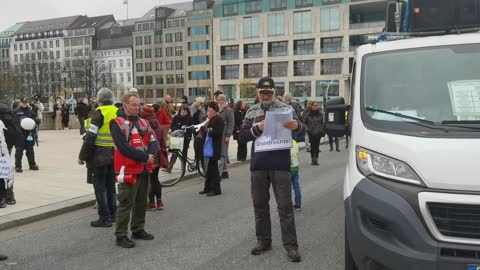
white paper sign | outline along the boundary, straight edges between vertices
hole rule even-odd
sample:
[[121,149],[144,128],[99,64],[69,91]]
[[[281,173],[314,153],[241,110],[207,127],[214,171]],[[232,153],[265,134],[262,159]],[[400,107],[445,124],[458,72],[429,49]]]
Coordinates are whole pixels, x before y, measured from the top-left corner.
[[3,156],[5,157],[0,157],[0,178],[9,179],[11,178],[12,174],[12,166],[11,159],[7,156]]
[[334,113],[332,112],[331,111],[328,115],[328,122],[334,122]]
[[292,146],[292,141],[291,130],[284,127],[285,123],[293,119],[292,114],[292,110],[288,109],[290,110],[280,112],[276,111],[267,111],[265,118],[265,126],[262,135],[258,137],[255,141],[255,152],[271,151],[285,149],[290,149]]
[[452,106],[453,114],[457,116],[465,116],[480,115],[480,80],[465,80],[463,81],[453,81],[448,83]]

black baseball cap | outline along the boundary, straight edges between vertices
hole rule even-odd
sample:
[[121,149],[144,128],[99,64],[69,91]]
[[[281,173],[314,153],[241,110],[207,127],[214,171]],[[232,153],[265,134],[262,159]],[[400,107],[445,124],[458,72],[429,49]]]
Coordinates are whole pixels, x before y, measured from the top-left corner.
[[257,90],[260,91],[272,91],[272,93],[275,89],[275,85],[273,79],[267,76],[260,79],[257,85]]
[[28,103],[28,99],[26,97],[22,97],[20,100],[21,103]]

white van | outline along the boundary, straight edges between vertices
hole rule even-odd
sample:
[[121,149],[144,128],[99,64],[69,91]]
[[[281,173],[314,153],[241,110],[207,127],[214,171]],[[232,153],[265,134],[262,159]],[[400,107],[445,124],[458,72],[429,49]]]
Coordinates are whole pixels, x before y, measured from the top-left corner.
[[392,269],[410,270],[449,269],[480,270],[480,33],[459,34],[432,36],[381,42],[361,46],[357,49],[351,80],[351,106],[349,114],[351,140],[344,183],[345,219],[345,269]]

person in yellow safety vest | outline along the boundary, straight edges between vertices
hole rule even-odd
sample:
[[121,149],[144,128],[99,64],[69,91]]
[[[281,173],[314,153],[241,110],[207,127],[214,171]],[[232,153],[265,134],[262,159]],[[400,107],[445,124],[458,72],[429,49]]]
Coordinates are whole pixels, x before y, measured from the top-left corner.
[[116,199],[115,176],[113,159],[114,145],[110,130],[110,122],[117,117],[118,108],[113,105],[113,92],[107,88],[101,88],[97,94],[97,101],[100,105],[94,112],[91,118],[90,124],[86,134],[83,139],[84,141],[80,151],[78,163],[82,165],[87,161],[87,168],[91,169],[93,173],[93,184],[97,203],[98,219],[89,223],[93,227],[111,227],[116,215]]

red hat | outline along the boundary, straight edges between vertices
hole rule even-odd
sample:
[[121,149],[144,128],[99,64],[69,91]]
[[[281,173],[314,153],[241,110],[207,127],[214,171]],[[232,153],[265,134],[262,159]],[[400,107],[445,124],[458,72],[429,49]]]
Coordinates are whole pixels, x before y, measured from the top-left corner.
[[141,117],[145,118],[148,117],[155,116],[154,107],[153,109],[152,105],[146,105],[144,106],[143,106],[141,111],[140,113]]

